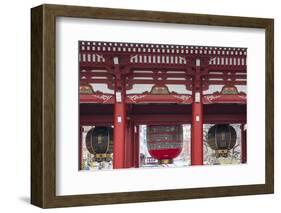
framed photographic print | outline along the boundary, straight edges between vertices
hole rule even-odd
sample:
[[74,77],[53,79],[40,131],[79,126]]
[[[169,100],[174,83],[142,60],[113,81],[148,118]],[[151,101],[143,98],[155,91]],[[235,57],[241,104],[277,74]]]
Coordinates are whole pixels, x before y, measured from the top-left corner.
[[272,19],[207,15],[119,9],[53,5],[42,5],[31,9],[31,17],[32,129],[31,154],[31,203],[43,208],[154,201],[273,193],[274,189],[274,102],[273,98],[274,60],[274,23]]

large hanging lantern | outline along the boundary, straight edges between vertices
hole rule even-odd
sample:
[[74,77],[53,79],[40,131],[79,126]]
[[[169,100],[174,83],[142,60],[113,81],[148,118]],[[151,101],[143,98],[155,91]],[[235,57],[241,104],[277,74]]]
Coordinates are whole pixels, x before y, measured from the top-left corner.
[[228,124],[216,124],[209,129],[207,142],[210,147],[214,150],[217,158],[220,157],[228,157],[229,151],[230,150],[235,146],[236,142],[237,136],[236,132],[234,128]]
[[183,145],[183,130],[182,125],[165,125],[167,126],[159,125],[148,125],[147,128],[147,145],[148,151],[152,157],[153,157],[158,160],[160,164],[166,164],[173,163],[173,159],[175,158],[181,153]]
[[95,127],[88,131],[88,132],[86,136],[86,146],[89,152],[94,155],[96,161],[103,161],[105,160],[108,161],[112,160],[113,146],[113,129],[110,127]]

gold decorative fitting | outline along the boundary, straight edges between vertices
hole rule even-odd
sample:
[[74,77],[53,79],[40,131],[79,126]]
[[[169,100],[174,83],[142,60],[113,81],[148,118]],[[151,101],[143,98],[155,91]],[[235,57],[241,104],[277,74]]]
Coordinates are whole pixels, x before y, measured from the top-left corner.
[[218,149],[220,150],[216,150],[215,154],[216,152],[216,158],[223,157],[227,158],[228,156],[229,150],[225,149]]
[[161,159],[163,160],[159,160],[159,164],[172,164],[173,163],[173,159]]

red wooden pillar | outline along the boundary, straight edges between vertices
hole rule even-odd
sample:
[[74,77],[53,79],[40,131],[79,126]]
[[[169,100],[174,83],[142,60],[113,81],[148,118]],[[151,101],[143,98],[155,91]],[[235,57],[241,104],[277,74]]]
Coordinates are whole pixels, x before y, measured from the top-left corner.
[[246,134],[245,124],[241,124],[240,129],[241,127],[241,145],[240,143],[241,149],[241,163],[246,163],[247,161],[247,149]]
[[133,152],[134,146],[134,126],[132,121],[130,119],[127,123],[126,139],[125,154],[125,167],[128,168],[133,167],[134,165],[133,160],[134,150]]
[[135,168],[139,168],[140,153],[139,152],[139,126],[134,126],[134,166]]
[[121,75],[120,67],[119,66],[118,59],[114,58],[114,62],[115,82],[115,94],[114,115],[114,145],[113,164],[113,168],[115,169],[124,168],[125,166],[125,154],[126,122],[126,91],[123,78]]
[[196,61],[195,77],[193,85],[193,95],[192,112],[192,116],[191,137],[191,165],[203,165],[203,105],[201,99],[201,95],[202,91],[201,86],[200,65],[200,61],[198,58]]

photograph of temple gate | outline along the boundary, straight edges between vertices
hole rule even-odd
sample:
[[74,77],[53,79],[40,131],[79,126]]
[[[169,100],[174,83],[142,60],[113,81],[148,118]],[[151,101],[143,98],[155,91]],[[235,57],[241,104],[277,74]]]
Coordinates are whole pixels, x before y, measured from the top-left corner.
[[127,43],[92,41],[79,41],[79,114],[79,157],[78,161],[80,170],[99,170],[129,168],[176,167],[184,167],[196,165],[211,165],[240,164],[247,163],[246,125],[247,113],[247,68],[246,64],[247,48],[238,47],[200,46],[161,44]]

